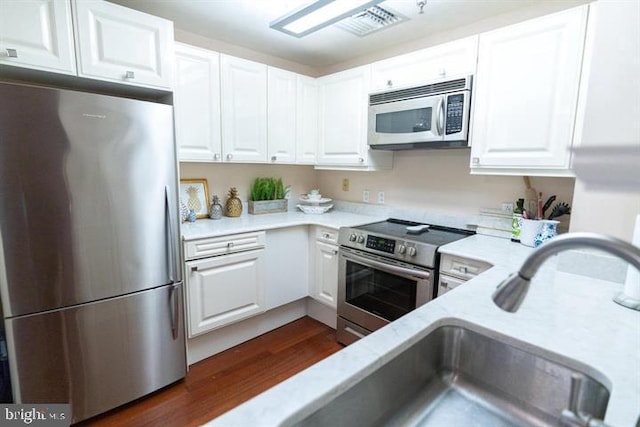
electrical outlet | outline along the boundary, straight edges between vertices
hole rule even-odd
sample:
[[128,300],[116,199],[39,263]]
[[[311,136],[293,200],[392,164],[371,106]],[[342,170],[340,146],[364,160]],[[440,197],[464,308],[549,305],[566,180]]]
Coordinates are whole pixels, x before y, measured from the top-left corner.
[[349,190],[350,182],[348,178],[344,178],[342,181],[342,191],[348,192]]
[[369,190],[363,190],[362,197],[363,202],[368,203],[370,200],[370,194]]
[[385,193],[383,191],[379,191],[378,194],[378,203],[380,204],[384,204],[385,202]]
[[501,207],[501,211],[505,213],[513,213],[514,206],[513,203],[503,203]]

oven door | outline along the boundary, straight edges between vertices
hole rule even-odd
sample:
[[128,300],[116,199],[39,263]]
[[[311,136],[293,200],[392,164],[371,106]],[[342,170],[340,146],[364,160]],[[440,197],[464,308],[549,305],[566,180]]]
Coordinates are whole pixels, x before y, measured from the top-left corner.
[[405,144],[423,142],[444,141],[445,111],[445,95],[436,95],[407,100],[391,102],[369,106],[368,139],[369,145]]
[[434,276],[431,270],[424,268],[351,249],[341,247],[339,253],[338,316],[356,324],[370,331],[374,331],[384,326],[432,299],[434,282]]

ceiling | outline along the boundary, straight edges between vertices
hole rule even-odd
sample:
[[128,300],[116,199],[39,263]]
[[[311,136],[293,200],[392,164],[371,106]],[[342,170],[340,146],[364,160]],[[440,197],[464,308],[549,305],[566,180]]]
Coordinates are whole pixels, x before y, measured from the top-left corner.
[[327,67],[378,51],[472,23],[496,15],[532,6],[541,0],[428,0],[423,14],[418,14],[419,10],[415,0],[386,0],[380,6],[404,16],[410,20],[363,37],[359,37],[334,26],[323,29],[299,39],[269,28],[269,23],[292,10],[311,2],[310,0],[109,0],[127,7],[172,20],[176,29],[252,50],[307,66],[318,68]]

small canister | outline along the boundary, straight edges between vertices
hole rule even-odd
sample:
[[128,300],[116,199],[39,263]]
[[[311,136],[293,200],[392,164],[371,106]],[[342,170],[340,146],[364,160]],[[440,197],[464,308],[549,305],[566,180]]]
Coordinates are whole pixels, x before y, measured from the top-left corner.
[[511,241],[516,242],[520,242],[520,236],[522,228],[523,219],[522,215],[524,207],[524,199],[521,198],[516,201],[516,207],[513,212],[512,223],[512,228]]

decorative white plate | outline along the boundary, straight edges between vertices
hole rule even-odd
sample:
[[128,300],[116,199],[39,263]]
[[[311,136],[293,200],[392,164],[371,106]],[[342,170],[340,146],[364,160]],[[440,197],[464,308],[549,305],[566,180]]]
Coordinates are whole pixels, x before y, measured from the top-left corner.
[[327,203],[332,201],[332,199],[330,198],[322,198],[315,200],[310,199],[306,196],[301,196],[299,200],[305,203],[316,204]]
[[306,214],[322,214],[326,212],[331,209],[333,205],[320,206],[312,205],[301,205],[299,204],[296,206]]

